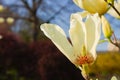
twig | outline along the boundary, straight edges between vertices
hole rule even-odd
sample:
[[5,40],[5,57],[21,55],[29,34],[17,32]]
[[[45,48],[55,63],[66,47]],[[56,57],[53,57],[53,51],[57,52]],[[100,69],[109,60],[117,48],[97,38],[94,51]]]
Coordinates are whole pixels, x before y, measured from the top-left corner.
[[108,3],[117,13],[120,17],[120,12],[116,9],[114,5],[110,3]]
[[110,39],[109,38],[110,43],[111,43],[117,47],[119,48],[119,52],[120,50],[120,46],[116,37],[113,31],[113,34],[114,42]]
[[107,2],[107,0],[104,0],[107,4],[111,6],[117,13],[120,17],[120,12],[115,8],[114,4],[110,3],[111,2]]

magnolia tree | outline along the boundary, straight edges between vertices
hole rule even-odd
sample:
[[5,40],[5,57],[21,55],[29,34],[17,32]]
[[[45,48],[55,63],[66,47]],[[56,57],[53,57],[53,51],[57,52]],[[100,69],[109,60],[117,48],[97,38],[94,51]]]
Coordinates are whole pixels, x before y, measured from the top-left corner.
[[[70,23],[69,35],[71,43],[68,41],[64,31],[57,25],[53,24],[49,24],[45,23],[40,26],[41,29],[44,33],[56,46],[73,64],[81,70],[81,73],[86,80],[90,80],[89,73],[89,66],[94,64],[94,63],[97,58],[96,50],[97,44],[103,42],[107,41],[111,43],[120,49],[120,45],[118,42],[113,30],[112,30],[108,20],[105,18],[104,14],[108,13],[118,19],[120,19],[120,0],[92,0],[94,1],[88,0],[73,0],[75,4],[84,10],[83,12],[79,12],[71,14]],[[105,40],[100,41],[101,32],[101,28],[102,26],[102,30],[105,37]],[[115,76],[114,76],[110,79],[113,80],[117,80]],[[115,38],[110,38],[113,37]]]

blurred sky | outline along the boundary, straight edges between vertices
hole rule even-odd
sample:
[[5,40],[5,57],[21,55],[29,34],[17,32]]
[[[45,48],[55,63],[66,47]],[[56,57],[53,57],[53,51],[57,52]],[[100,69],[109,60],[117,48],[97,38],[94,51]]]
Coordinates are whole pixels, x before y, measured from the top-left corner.
[[[63,28],[67,35],[68,36],[69,36],[68,32],[69,28],[70,15],[73,13],[77,12],[82,11],[81,9],[74,4],[72,0],[43,0],[43,3],[40,7],[40,8],[38,12],[38,16],[42,18],[45,22],[49,20],[50,20],[51,23],[57,24]],[[114,30],[116,37],[120,39],[120,20],[118,20],[107,14],[105,15],[106,17],[109,21],[111,25],[113,30]],[[98,45],[97,50],[100,51],[106,51],[107,49],[107,43],[103,43],[103,44]],[[2,0],[5,1],[5,4],[21,4],[19,1],[21,0]],[[101,39],[104,39],[104,37],[102,34]],[[31,5],[31,0],[28,0]],[[48,7],[46,8],[43,7]]]

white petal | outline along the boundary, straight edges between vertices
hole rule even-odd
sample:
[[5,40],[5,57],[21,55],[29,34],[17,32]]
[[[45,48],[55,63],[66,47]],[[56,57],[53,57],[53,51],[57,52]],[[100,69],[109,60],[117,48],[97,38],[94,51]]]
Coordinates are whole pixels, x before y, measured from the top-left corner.
[[88,16],[85,23],[87,32],[86,38],[86,42],[87,50],[92,54],[95,59],[96,56],[96,52],[95,54],[96,47],[100,38],[101,32],[100,26],[101,26],[100,18],[99,18],[98,14],[93,15],[95,16],[89,16],[91,15]]
[[72,13],[71,18],[70,28],[69,32],[71,41],[73,45],[73,47],[75,51],[75,53],[77,56],[80,55],[80,51],[81,51],[83,44],[84,46],[85,40],[85,34],[86,32],[84,23],[82,21],[81,15],[77,13],[73,14]]
[[82,9],[84,9],[83,6],[83,0],[73,0],[74,3]]
[[80,12],[75,13],[79,15],[83,18],[84,18],[88,15],[91,14],[87,11],[83,11],[81,12]]
[[42,31],[43,31],[46,36],[52,40],[52,41],[63,54],[71,61],[72,61],[73,57],[74,59],[73,48],[67,39],[65,34],[63,30],[58,26],[53,24],[49,24],[45,23],[46,24],[43,24],[40,26]]

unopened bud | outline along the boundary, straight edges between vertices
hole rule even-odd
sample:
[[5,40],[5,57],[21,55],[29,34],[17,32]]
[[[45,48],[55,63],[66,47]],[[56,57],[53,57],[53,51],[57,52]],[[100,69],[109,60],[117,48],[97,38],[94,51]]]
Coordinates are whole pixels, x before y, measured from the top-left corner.
[[102,29],[103,33],[106,38],[110,39],[110,37],[111,37],[113,32],[111,28],[110,24],[104,16],[102,16]]

